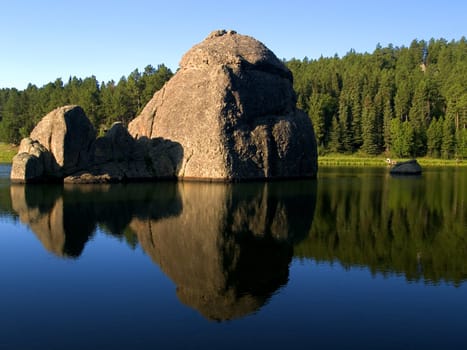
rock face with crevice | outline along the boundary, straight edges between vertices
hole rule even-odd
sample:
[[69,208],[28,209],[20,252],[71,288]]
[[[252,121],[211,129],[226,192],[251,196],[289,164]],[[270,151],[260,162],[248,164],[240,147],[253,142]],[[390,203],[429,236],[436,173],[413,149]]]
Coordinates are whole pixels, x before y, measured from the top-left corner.
[[313,128],[309,117],[302,111],[296,108],[296,96],[292,86],[293,80],[291,72],[267,47],[252,37],[240,35],[233,31],[217,31],[210,34],[205,40],[188,51],[181,60],[179,71],[150,101],[139,116],[129,124],[129,133],[136,138],[146,137],[150,139],[160,137],[179,143],[183,149],[183,157],[175,175],[178,179],[242,180],[247,179],[267,179],[287,177],[315,177],[317,172],[317,154]]

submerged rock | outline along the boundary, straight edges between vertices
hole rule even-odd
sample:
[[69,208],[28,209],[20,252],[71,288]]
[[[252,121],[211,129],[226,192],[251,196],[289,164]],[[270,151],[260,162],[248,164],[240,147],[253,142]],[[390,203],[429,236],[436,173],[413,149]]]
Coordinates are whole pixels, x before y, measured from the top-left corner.
[[420,165],[417,161],[418,160],[413,159],[408,161],[396,163],[390,170],[390,173],[396,175],[419,175],[422,173],[422,169]]

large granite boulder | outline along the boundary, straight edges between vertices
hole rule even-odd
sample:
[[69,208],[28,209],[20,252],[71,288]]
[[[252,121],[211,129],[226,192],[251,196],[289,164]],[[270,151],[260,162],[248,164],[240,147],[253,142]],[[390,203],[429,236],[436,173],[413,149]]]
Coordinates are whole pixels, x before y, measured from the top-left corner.
[[232,181],[246,179],[265,179],[287,177],[315,177],[317,170],[317,152],[313,128],[309,118],[303,111],[296,109],[296,96],[294,92],[292,74],[282,62],[263,44],[251,37],[238,34],[232,31],[216,31],[186,53],[181,61],[179,71],[150,101],[139,116],[129,124],[129,133],[136,138],[164,138],[181,145],[183,153],[180,165],[175,168],[175,177],[185,179],[211,179]]

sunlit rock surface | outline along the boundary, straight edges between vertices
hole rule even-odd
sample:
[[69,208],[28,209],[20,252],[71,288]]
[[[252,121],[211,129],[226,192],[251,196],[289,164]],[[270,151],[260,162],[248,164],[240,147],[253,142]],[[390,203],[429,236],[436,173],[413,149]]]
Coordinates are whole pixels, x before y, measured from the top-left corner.
[[291,72],[266,46],[254,38],[231,31],[216,31],[188,51],[181,60],[180,68],[174,76],[150,101],[139,116],[129,124],[129,132],[136,138],[146,137],[150,139],[160,137],[180,144],[183,150],[183,158],[175,174],[177,178],[226,180],[265,179],[291,177],[315,177],[317,172],[317,154],[313,128],[309,117],[302,111],[296,108],[296,99]]

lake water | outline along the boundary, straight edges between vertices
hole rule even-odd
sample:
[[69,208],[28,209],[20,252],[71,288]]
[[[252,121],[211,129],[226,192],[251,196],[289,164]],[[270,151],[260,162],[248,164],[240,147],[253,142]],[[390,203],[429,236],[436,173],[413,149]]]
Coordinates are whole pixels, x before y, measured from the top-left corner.
[[9,166],[0,165],[0,349],[384,349],[467,349],[467,168],[427,168],[421,177],[391,177],[385,168],[320,168],[318,180],[236,184],[170,183],[111,185],[10,185],[8,180]]

